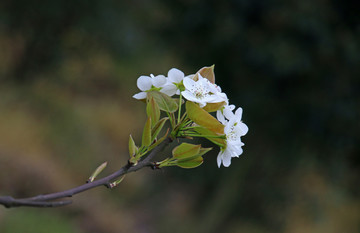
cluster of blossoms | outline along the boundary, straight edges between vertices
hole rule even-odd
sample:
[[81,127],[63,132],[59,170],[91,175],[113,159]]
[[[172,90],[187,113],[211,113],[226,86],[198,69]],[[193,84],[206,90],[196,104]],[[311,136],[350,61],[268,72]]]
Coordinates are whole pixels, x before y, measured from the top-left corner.
[[[178,123],[175,118],[172,123],[174,132],[173,137],[203,137],[208,139],[220,147],[220,151],[217,158],[218,168],[222,164],[227,168],[231,163],[231,158],[240,156],[243,152],[242,148],[243,144],[240,138],[248,132],[248,127],[241,121],[242,115],[242,108],[235,109],[235,105],[230,105],[226,94],[222,92],[221,88],[215,84],[214,66],[211,67],[204,67],[194,74],[185,76],[183,72],[175,68],[170,69],[166,77],[163,75],[140,76],[137,81],[137,85],[141,92],[134,95],[133,97],[140,100],[147,99],[149,102],[149,93],[159,92],[170,97],[176,95],[180,96],[180,101],[178,105],[179,114]],[[180,117],[182,98],[187,99],[186,108],[186,112],[184,117]],[[210,112],[216,112],[216,119],[208,113]],[[166,161],[168,166],[170,162]],[[168,114],[169,118],[173,118]]]

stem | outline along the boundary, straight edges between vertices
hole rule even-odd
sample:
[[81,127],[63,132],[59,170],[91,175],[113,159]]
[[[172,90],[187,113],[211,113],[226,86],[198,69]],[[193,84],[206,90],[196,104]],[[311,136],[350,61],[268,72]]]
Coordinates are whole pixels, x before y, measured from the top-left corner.
[[0,196],[0,204],[7,208],[24,206],[37,207],[55,207],[67,205],[72,203],[72,200],[57,201],[53,201],[49,202],[50,200],[54,200],[67,197],[71,197],[77,194],[96,187],[104,185],[109,188],[111,188],[110,184],[111,181],[128,173],[133,172],[152,165],[151,159],[157,155],[163,148],[172,142],[172,140],[169,136],[167,139],[158,146],[154,148],[148,156],[141,161],[135,166],[132,166],[130,163],[124,166],[117,171],[105,177],[95,181],[78,186],[74,188],[59,192],[42,195],[26,198],[16,199],[10,196]]
[[166,112],[170,122],[172,129],[174,129],[175,125],[173,121],[173,113]]
[[179,103],[178,118],[178,125],[180,123],[181,115],[181,109],[182,99],[182,95],[181,93],[179,99]]
[[225,139],[227,138],[223,135],[218,135],[220,136],[214,135],[203,135],[188,133],[184,133],[184,136],[198,137],[211,138],[218,138]]

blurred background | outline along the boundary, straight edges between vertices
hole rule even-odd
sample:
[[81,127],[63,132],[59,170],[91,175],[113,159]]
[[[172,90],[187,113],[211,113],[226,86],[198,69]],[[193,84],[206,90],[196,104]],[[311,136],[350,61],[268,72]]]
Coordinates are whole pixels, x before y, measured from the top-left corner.
[[113,190],[98,188],[75,196],[73,205],[52,209],[17,208],[7,210],[0,205],[0,233],[40,233],[44,232],[115,233],[124,232],[165,233],[169,232],[290,233],[347,233],[360,232],[360,162],[359,155],[360,111],[360,33],[359,2],[332,0],[275,1],[231,0],[227,1],[181,0],[128,1],[62,0],[43,1],[39,0],[1,0],[0,5],[0,195],[22,197],[64,190],[82,184],[96,167],[106,160],[110,163],[103,174],[109,174],[127,162],[127,146],[129,133],[139,142],[145,118],[144,104],[133,99],[132,95],[137,93],[136,80],[140,75],[165,74],[174,66],[189,75],[202,67],[214,64],[217,81],[232,103],[243,108],[243,120],[249,127],[249,133],[243,138],[244,152],[239,159],[233,159],[231,167],[218,169],[216,163],[217,149],[205,156],[205,164],[195,169],[168,168],[158,171],[144,169],[127,176],[120,186]]

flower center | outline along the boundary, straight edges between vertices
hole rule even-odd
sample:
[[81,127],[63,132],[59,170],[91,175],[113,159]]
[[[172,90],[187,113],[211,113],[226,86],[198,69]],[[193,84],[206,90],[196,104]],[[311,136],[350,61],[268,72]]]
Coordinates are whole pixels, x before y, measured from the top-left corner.
[[227,140],[231,141],[235,141],[237,140],[239,136],[235,131],[235,127],[236,123],[235,124],[231,126],[230,131],[227,135],[226,133],[226,136]]
[[204,95],[201,91],[196,91],[195,94],[196,97],[200,99],[201,99],[205,96]]
[[210,95],[211,94],[207,88],[202,85],[198,85],[200,86],[195,86],[194,95],[197,97],[195,98],[202,99]]

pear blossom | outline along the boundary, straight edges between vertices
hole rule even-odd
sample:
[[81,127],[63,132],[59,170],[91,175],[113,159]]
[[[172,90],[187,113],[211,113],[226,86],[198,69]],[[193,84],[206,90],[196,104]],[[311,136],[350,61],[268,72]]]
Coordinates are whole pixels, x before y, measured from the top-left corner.
[[226,121],[226,119],[228,120],[232,117],[233,113],[232,111],[235,109],[235,105],[226,105],[221,108],[223,109],[218,110],[216,114],[217,118],[221,123],[225,125]]
[[152,74],[149,75],[151,76],[140,76],[137,80],[137,86],[142,92],[133,95],[133,98],[138,99],[145,99],[147,95],[146,94],[147,91],[157,90],[161,92],[163,92],[162,90],[167,81],[166,82],[166,77],[163,75],[159,75],[155,76]]
[[167,81],[162,90],[162,92],[170,96],[176,95],[174,94],[180,95],[180,91],[179,87],[182,83],[183,80],[185,76],[183,72],[178,69],[174,68],[173,68],[169,70],[168,73]]
[[221,93],[221,89],[217,86],[209,81],[208,79],[204,78],[198,73],[198,81],[196,81],[189,77],[185,77],[183,81],[184,86],[186,90],[181,92],[182,96],[188,100],[194,102],[199,103],[200,107],[204,107],[208,103],[217,103],[222,102],[227,100],[225,93]]
[[224,124],[224,131],[226,138],[226,147],[222,148],[221,149],[218,155],[217,160],[218,168],[222,164],[226,167],[230,166],[232,157],[239,157],[243,152],[242,146],[245,144],[241,140],[241,136],[244,136],[248,131],[248,126],[241,121],[242,113],[242,108],[238,108],[235,112],[235,114],[231,111],[235,109],[235,105],[226,105],[222,110],[217,112],[218,118],[220,122]]

